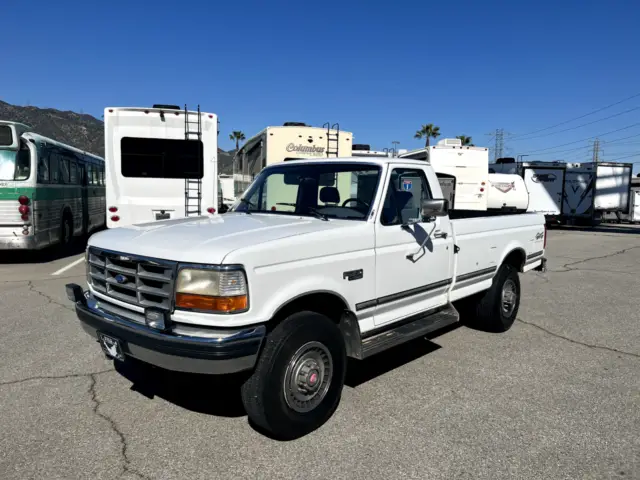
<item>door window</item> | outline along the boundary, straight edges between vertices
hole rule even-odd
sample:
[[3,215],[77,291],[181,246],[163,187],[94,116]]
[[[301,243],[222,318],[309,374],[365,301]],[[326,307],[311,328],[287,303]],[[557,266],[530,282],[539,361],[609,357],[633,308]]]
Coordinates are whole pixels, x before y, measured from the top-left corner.
[[423,201],[433,198],[424,172],[419,169],[397,168],[392,171],[381,215],[381,223],[387,226],[404,224],[420,218],[421,205]]

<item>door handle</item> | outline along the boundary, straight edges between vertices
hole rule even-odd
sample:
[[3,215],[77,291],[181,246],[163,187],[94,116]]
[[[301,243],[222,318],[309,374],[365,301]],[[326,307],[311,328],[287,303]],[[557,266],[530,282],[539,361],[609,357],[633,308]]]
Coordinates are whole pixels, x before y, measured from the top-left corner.
[[440,231],[436,231],[434,234],[434,238],[447,238],[448,234],[445,232]]

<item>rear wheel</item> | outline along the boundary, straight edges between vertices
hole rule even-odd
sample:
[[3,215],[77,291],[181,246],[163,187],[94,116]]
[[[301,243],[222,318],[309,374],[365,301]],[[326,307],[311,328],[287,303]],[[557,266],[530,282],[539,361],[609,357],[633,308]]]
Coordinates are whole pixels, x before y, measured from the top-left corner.
[[475,309],[477,326],[483,330],[495,332],[504,332],[511,328],[517,316],[520,302],[520,284],[517,270],[512,266],[504,263],[499,269],[495,277],[492,285],[479,299]]
[[284,440],[298,438],[318,428],[330,418],[337,407],[343,387],[346,369],[346,354],[342,336],[336,324],[325,316],[314,312],[300,312],[292,315],[276,326],[267,337],[264,348],[253,374],[242,386],[242,397],[244,406],[251,421],[274,437]]

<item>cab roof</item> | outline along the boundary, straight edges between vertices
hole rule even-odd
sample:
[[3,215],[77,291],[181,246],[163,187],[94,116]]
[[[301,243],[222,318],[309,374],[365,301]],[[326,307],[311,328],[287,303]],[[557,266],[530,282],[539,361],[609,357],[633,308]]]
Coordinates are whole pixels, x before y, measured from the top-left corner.
[[424,166],[425,165],[430,165],[428,161],[393,157],[352,157],[325,158],[305,158],[292,160],[288,160],[268,166],[268,168],[285,164],[292,164],[296,165],[324,163],[360,163],[370,165],[376,165],[383,166],[389,164],[403,164]]

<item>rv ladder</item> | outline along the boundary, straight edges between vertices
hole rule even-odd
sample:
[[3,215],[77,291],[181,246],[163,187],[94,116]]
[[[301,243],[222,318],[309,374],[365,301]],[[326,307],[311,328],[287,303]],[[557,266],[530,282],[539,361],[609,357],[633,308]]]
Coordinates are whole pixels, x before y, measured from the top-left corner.
[[340,131],[338,123],[331,125],[329,121],[322,126],[327,128],[327,140],[326,157],[339,157],[339,137]]
[[[198,216],[201,215],[202,187],[202,174],[203,162],[201,158],[198,158],[198,178],[185,178],[185,218],[194,215]],[[200,106],[197,107],[197,113],[189,112],[185,103],[185,141],[196,141],[200,143],[202,138],[202,128]],[[198,157],[202,155],[202,149],[199,145],[196,149]],[[197,119],[192,118],[197,115]]]

